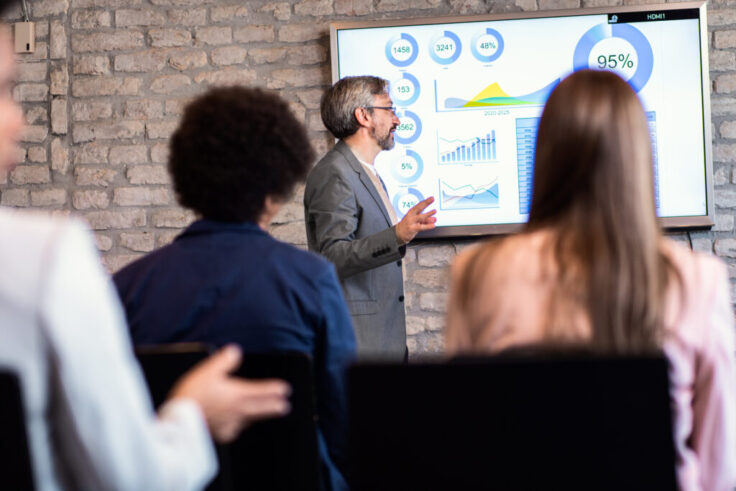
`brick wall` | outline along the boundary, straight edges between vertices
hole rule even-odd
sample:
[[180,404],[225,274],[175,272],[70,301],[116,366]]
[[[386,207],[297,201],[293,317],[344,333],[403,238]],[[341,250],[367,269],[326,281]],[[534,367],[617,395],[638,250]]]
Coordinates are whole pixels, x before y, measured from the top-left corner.
[[[172,240],[194,217],[176,205],[165,167],[168,136],[173,132],[185,102],[211,85],[234,83],[252,84],[277,89],[307,126],[319,155],[333,143],[321,123],[318,110],[320,93],[330,83],[328,23],[336,20],[397,18],[572,8],[622,4],[616,0],[370,0],[304,0],[295,2],[190,0],[27,0],[37,31],[36,53],[22,56],[14,95],[24,106],[27,123],[19,159],[23,163],[8,175],[0,177],[0,204],[82,216],[95,231],[98,245],[108,270],[115,271],[132,260]],[[710,232],[694,232],[691,239],[695,249],[714,252],[730,263],[731,276],[736,279],[736,235],[733,228],[736,205],[736,63],[736,11],[728,0],[710,1],[709,10],[717,226]],[[447,265],[468,241],[446,241],[415,245],[408,250],[406,288],[410,347],[415,353],[440,351],[447,289]],[[306,244],[300,189],[272,224],[273,235],[303,248]],[[6,16],[11,22],[20,18],[19,6]],[[625,1],[629,5],[650,1]]]

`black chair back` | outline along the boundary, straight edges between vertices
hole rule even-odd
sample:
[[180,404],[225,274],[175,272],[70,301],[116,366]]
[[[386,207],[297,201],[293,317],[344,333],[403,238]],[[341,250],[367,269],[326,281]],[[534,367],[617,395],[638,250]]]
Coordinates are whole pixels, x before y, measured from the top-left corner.
[[395,490],[500,489],[504,490],[561,489],[619,490],[624,489],[676,490],[675,461],[666,359],[660,356],[647,357],[577,356],[517,357],[510,355],[445,363],[427,363],[412,365],[355,365],[349,372],[350,456],[353,466],[352,490]]
[[0,479],[3,489],[24,490],[31,490],[35,488],[28,442],[20,383],[16,374],[8,371],[0,371]]
[[[317,440],[312,364],[309,356],[302,352],[262,353],[244,353],[243,362],[236,374],[250,379],[279,378],[288,381],[292,388],[290,400],[291,412],[286,417],[253,423],[231,444],[218,446],[218,457],[221,471],[208,490],[294,490],[315,491],[320,489],[320,467]],[[178,345],[174,344],[135,349],[144,371],[154,402],[157,406],[164,401],[176,380],[189,368],[206,357],[212,351],[203,345]]]

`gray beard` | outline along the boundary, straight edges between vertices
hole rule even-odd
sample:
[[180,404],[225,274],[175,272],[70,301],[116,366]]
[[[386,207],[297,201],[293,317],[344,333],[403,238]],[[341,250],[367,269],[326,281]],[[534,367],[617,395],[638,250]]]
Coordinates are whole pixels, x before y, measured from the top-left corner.
[[372,128],[371,135],[376,141],[381,149],[385,151],[390,150],[395,146],[395,142],[390,131],[386,135],[385,137],[381,138],[377,137],[375,128]]

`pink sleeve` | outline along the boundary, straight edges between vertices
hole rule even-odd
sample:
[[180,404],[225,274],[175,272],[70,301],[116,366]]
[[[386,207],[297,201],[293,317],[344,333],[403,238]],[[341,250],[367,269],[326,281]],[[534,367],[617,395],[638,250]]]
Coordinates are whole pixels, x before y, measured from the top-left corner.
[[701,285],[712,293],[712,300],[705,304],[707,309],[703,313],[704,343],[697,363],[695,385],[692,404],[694,417],[691,444],[699,462],[702,489],[718,491],[723,490],[732,490],[736,484],[736,352],[734,337],[734,316],[731,304],[725,267],[719,263],[712,270],[714,275],[704,275],[711,280],[711,285]]

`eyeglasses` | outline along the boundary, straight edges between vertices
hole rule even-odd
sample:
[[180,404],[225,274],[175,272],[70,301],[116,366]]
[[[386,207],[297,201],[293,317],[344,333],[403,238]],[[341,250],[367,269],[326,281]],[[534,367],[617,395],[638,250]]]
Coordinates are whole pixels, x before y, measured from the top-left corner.
[[397,108],[396,106],[365,106],[365,109],[378,109],[390,111],[395,114],[396,114]]

